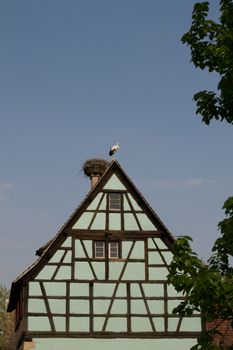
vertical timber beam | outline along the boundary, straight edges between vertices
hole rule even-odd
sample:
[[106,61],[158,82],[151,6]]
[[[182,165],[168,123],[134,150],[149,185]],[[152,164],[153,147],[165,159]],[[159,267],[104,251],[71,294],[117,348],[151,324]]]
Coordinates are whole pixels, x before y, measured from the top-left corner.
[[127,283],[126,285],[127,301],[127,332],[131,332],[131,296],[130,283]]

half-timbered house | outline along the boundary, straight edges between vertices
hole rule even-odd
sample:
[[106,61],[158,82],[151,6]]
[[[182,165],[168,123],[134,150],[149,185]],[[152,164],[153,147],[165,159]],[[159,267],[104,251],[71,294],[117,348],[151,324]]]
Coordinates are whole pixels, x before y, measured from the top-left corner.
[[72,350],[76,349],[95,350],[135,349],[146,350],[158,349],[169,350],[183,350],[190,349],[201,331],[201,319],[199,314],[194,314],[190,317],[181,317],[171,312],[183,299],[167,281],[167,275],[172,256],[172,246],[174,238],[123,170],[117,161],[113,160],[100,179],[96,176],[98,180],[84,200],[52,240],[38,251],[39,259],[12,283],[8,312],[16,310],[16,349],[57,350]]

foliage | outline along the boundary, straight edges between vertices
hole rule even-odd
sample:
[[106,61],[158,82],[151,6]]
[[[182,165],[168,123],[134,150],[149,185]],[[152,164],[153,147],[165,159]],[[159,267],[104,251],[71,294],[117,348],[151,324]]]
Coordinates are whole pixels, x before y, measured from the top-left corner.
[[[218,227],[221,233],[220,237],[216,240],[212,249],[213,254],[208,261],[208,264],[204,264],[191,249],[189,242],[191,238],[187,236],[181,238],[176,241],[174,245],[174,257],[170,267],[170,272],[168,277],[169,283],[173,284],[177,291],[181,292],[188,298],[172,311],[184,315],[191,316],[194,311],[202,312],[204,322],[211,322],[215,320],[226,320],[231,322],[233,328],[233,269],[229,263],[229,257],[233,255],[233,197],[230,197],[224,204],[223,208],[225,211],[226,218],[218,223]],[[216,326],[205,332],[198,340],[198,344],[192,348],[196,350],[213,349],[226,349],[223,344],[213,345],[213,337],[220,332]],[[233,342],[230,348],[228,349],[233,349]]]
[[6,311],[7,304],[7,300],[9,296],[9,292],[7,288],[4,286],[0,284],[0,349],[4,348],[3,347],[3,343],[4,339],[3,340],[4,334],[3,335],[4,330],[4,315]]
[[[174,257],[170,269],[168,279],[175,287],[177,291],[181,292],[188,298],[176,307],[172,312],[190,316],[196,311],[202,312],[204,323],[209,325],[198,340],[197,344],[192,349],[197,350],[210,350],[233,349],[233,344],[226,344],[221,336],[221,325],[228,322],[233,329],[233,269],[229,263],[229,258],[233,256],[233,197],[230,197],[224,204],[223,208],[225,212],[226,218],[218,223],[218,228],[221,235],[215,242],[212,249],[213,253],[207,264],[203,263],[192,250],[189,243],[191,238],[186,236],[177,240],[174,246]],[[183,35],[182,42],[187,44],[191,50],[191,60],[196,67],[218,74],[219,80],[217,92],[204,90],[193,95],[197,105],[196,114],[201,114],[203,122],[208,125],[213,119],[233,124],[233,96],[232,92],[233,80],[233,0],[220,0],[220,17],[218,23],[208,18],[209,12],[209,1],[195,3],[193,10],[191,27],[188,32]]]
[[190,46],[191,52],[191,60],[195,66],[203,70],[207,68],[210,72],[214,72],[218,74],[220,79],[217,88],[218,92],[202,90],[194,95],[194,99],[197,105],[196,114],[201,114],[203,122],[208,125],[212,119],[223,121],[224,120],[233,125],[233,96],[232,92],[233,80],[233,0],[220,0],[220,13],[219,24],[212,20],[208,19],[209,5],[208,1],[195,3],[192,16],[192,23],[189,31],[183,35],[182,42]]

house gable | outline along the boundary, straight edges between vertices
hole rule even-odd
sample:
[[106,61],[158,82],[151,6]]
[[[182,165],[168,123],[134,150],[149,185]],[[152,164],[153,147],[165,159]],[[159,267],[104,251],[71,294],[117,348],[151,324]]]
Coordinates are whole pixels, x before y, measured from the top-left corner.
[[[40,337],[76,337],[117,338],[126,337],[130,338],[145,337],[159,338],[168,337],[186,337],[193,338],[201,332],[201,324],[200,315],[196,314],[189,318],[173,314],[172,310],[185,298],[175,291],[173,287],[167,284],[167,276],[172,256],[172,244],[174,240],[165,226],[127,176],[117,162],[113,161],[104,175],[48,246],[44,248],[42,255],[36,264],[14,282],[15,294],[20,285],[25,284],[27,299],[25,306],[26,323],[25,332],[33,338]],[[10,303],[12,308],[16,297],[12,291]]]

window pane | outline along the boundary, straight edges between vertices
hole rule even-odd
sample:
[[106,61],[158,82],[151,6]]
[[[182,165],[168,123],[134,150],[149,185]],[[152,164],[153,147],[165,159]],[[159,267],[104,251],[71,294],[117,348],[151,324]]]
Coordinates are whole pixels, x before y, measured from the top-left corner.
[[109,196],[109,209],[112,210],[120,210],[121,208],[121,195],[118,193],[110,193]]
[[112,258],[118,258],[119,256],[119,242],[110,242],[109,245],[109,257]]
[[96,257],[99,258],[97,257],[101,258],[105,257],[105,247],[104,242],[100,241],[96,241],[98,242],[95,242],[95,257]]

